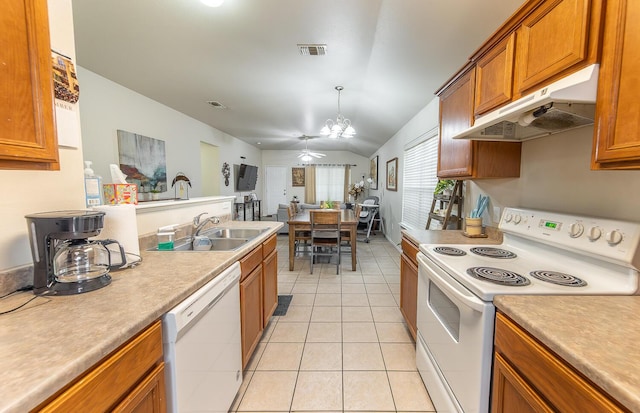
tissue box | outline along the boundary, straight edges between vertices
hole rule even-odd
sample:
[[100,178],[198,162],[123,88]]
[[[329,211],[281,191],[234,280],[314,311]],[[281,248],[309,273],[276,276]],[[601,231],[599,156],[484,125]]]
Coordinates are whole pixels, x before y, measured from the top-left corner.
[[122,204],[138,204],[138,200],[137,196],[138,188],[136,184],[103,184],[104,203],[113,205]]

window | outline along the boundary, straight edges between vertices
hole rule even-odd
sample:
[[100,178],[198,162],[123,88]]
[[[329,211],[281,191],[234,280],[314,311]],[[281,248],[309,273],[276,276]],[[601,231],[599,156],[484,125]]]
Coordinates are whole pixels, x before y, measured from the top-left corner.
[[345,167],[343,166],[316,166],[316,198],[317,202],[330,200],[342,202],[344,197]]
[[427,138],[421,140],[416,144],[406,149],[404,153],[403,195],[402,212],[402,225],[411,229],[424,229],[426,225],[435,187],[438,181],[437,172],[438,134],[437,129],[426,134]]

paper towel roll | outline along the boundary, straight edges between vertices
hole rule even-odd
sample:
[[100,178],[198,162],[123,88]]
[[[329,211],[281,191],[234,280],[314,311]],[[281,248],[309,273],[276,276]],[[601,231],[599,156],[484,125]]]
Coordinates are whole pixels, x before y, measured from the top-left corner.
[[[135,206],[130,204],[123,204],[119,205],[105,205],[93,207],[94,210],[105,212],[104,222],[104,226],[99,235],[93,239],[113,239],[118,241],[123,247],[126,254],[127,262],[122,264],[131,265],[140,261],[140,254]],[[112,259],[118,260],[119,254],[115,246],[111,245],[107,247],[116,254],[111,254]]]

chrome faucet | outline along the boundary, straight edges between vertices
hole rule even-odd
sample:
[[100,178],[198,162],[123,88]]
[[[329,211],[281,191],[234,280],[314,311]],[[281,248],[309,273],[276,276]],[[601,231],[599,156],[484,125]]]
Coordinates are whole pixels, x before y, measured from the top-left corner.
[[205,212],[200,214],[199,214],[193,218],[193,224],[192,235],[193,237],[198,236],[200,232],[207,224],[211,222],[211,223],[218,224],[220,221],[219,217],[213,216],[214,217],[209,217],[201,221],[202,216],[209,213]]

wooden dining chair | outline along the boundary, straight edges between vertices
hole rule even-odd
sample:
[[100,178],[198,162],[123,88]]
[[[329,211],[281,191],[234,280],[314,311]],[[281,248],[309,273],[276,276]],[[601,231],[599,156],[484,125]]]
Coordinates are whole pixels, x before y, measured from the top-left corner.
[[340,269],[341,261],[340,257],[341,247],[341,210],[310,210],[311,250],[310,273],[313,274],[313,268],[314,262],[317,257],[326,256],[331,258],[335,256],[337,260],[336,269],[336,274],[340,274]]
[[[294,254],[297,255],[298,248],[301,242],[305,242],[304,243],[306,247],[311,239],[311,232],[308,230],[298,230],[300,229],[294,231]],[[290,220],[296,215],[295,208],[293,205],[290,205],[288,209],[288,219]],[[291,226],[289,228],[290,231],[293,230]]]
[[[342,247],[341,252],[345,254],[350,254],[351,252],[352,243],[358,241],[354,238],[352,241],[351,236],[351,232],[349,228],[345,229],[341,229],[341,239]],[[355,205],[354,215],[357,221],[361,211],[361,205]],[[357,232],[357,226],[356,228],[356,234]]]

